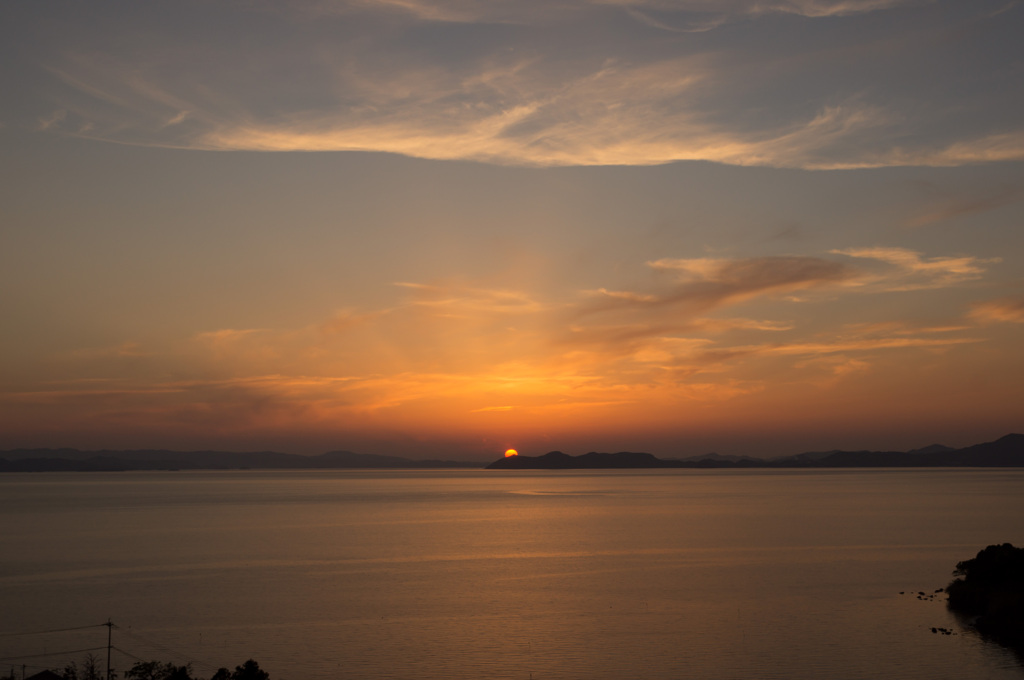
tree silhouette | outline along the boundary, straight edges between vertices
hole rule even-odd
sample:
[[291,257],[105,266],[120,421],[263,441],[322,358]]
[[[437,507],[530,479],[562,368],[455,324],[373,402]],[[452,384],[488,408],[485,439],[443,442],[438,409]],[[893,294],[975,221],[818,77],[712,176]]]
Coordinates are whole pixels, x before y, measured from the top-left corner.
[[97,656],[90,652],[85,658],[83,662],[81,671],[79,675],[79,680],[103,680],[105,673],[101,668],[100,664],[100,660]]
[[183,666],[177,666],[170,662],[162,663],[155,661],[148,662],[137,662],[125,674],[125,680],[193,680],[191,673],[191,663]]
[[[191,664],[179,666],[171,662],[154,661],[138,661],[124,675],[124,680],[201,680],[193,677]],[[100,659],[91,653],[83,661],[81,666],[72,661],[65,666],[58,674],[64,680],[104,680],[104,671],[100,670]],[[217,670],[210,680],[269,680],[269,674],[261,669],[255,660],[250,659],[232,671],[223,667]],[[12,669],[11,675],[0,676],[0,680],[18,680]],[[112,677],[117,678],[115,673]]]
[[249,659],[242,666],[237,666],[234,672],[231,676],[231,680],[269,680],[269,674],[259,668],[258,664],[254,659]]
[[1000,545],[990,545],[979,552],[975,558],[958,563],[953,574],[958,577],[947,586],[948,607],[958,613],[975,617],[974,625],[980,632],[1002,644],[1018,649],[1024,649],[1024,549],[1005,543]]
[[[63,680],[104,680],[105,674],[105,670],[101,668],[100,659],[90,652],[82,661],[81,667],[73,661],[65,665],[64,668],[57,673]],[[117,677],[113,673],[112,677]]]

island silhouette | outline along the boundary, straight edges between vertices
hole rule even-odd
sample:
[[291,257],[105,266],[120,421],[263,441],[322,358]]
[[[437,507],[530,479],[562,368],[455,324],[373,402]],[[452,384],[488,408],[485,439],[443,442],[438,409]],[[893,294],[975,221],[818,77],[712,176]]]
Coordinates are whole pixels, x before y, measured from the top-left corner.
[[521,470],[694,468],[849,468],[874,467],[1024,467],[1024,434],[1009,434],[995,441],[957,449],[936,445],[906,452],[888,451],[846,451],[812,452],[774,459],[722,456],[715,454],[685,459],[660,459],[648,453],[627,452],[609,453],[592,452],[575,457],[556,450],[540,456],[519,455],[500,458],[487,465],[485,469],[500,470]]
[[[841,451],[811,452],[771,459],[742,456],[728,456],[712,453],[682,459],[662,458],[643,452],[591,453],[575,456],[557,451],[538,456],[514,455],[503,457],[484,467],[493,470],[528,470],[701,468],[856,468],[879,467],[1024,467],[1024,434],[1010,434],[994,441],[957,449],[936,444],[912,451]],[[300,455],[270,451],[252,452],[143,450],[112,451],[84,451],[76,449],[16,449],[0,452],[0,472],[92,471],[101,472],[154,470],[227,470],[417,469],[480,468],[481,462],[449,460],[422,460],[347,451],[333,451],[318,455]]]

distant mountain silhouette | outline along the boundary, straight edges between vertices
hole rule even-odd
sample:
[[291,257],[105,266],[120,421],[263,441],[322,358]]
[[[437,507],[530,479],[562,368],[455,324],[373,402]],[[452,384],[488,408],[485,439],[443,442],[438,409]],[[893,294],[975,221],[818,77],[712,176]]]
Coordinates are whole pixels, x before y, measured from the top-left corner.
[[[607,453],[591,452],[577,457],[558,451],[535,457],[522,455],[502,458],[488,465],[486,469],[567,469],[742,468],[849,468],[872,467],[1024,467],[1024,434],[1009,434],[997,440],[960,449],[953,449],[937,444],[905,452],[889,451],[845,451],[809,452],[771,460],[711,454],[679,460],[658,458],[648,453],[629,452]],[[0,472],[175,470],[302,469],[416,469],[479,468],[480,463],[442,460],[413,460],[400,457],[339,451],[307,456],[269,451],[253,452],[139,450],[117,451],[83,451],[75,449],[19,449],[0,452]]]
[[761,459],[748,456],[730,455],[724,455],[713,452],[710,453],[692,456],[680,459],[667,459],[670,460],[680,460],[686,462],[715,461],[727,461],[736,463],[744,461],[749,461],[760,462]]
[[661,460],[648,453],[621,452],[617,453],[601,453],[593,452],[574,457],[559,451],[553,451],[541,456],[533,457],[519,455],[502,458],[488,465],[485,469],[609,469],[683,467],[682,461]]
[[268,451],[252,452],[137,450],[121,451],[82,451],[74,449],[20,449],[0,453],[0,472],[183,470],[282,469],[406,469],[479,467],[479,463],[433,460],[414,460],[398,457],[355,453],[347,451],[334,451],[312,456],[306,456]]
[[634,468],[851,468],[874,467],[1024,467],[1024,434],[1009,434],[995,441],[958,449],[935,445],[906,452],[886,451],[845,451],[811,452],[769,460],[712,454],[683,460],[659,459],[650,454],[629,452],[611,453],[590,453],[574,457],[558,451],[535,457],[521,455],[499,459],[488,465],[486,469],[611,469]]
[[920,454],[937,453],[953,451],[956,449],[939,444],[933,444],[928,446],[906,452],[912,454]]

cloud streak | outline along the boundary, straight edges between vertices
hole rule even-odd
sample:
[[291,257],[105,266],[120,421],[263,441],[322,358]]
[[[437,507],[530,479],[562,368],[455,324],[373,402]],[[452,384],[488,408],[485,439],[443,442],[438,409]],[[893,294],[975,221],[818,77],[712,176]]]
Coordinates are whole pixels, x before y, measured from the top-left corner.
[[[278,47],[251,54],[245,45],[202,43],[201,60],[169,43],[149,52],[112,53],[88,42],[47,67],[57,80],[50,92],[66,115],[54,117],[52,105],[36,119],[43,130],[123,143],[223,151],[370,151],[441,160],[465,160],[531,166],[652,165],[683,161],[810,169],[839,169],[899,166],[946,166],[1024,160],[1024,129],[1010,112],[1020,108],[1012,93],[994,88],[968,118],[946,120],[958,110],[941,92],[918,92],[925,104],[908,104],[899,96],[919,81],[878,81],[870,90],[844,88],[821,72],[824,64],[837,68],[851,61],[845,50],[863,50],[861,41],[806,56],[760,40],[720,43],[712,36],[693,43],[687,34],[713,35],[717,26],[737,20],[752,39],[770,17],[802,16],[807,40],[815,43],[816,17],[849,22],[864,14],[897,9],[922,13],[928,22],[942,22],[941,15],[928,12],[931,3],[890,0],[679,2],[613,0],[542,3],[391,0],[387,2],[303,3],[263,9],[287,17]],[[447,36],[472,47],[451,55],[430,37],[441,23]],[[651,48],[646,30],[680,32],[657,49]],[[308,64],[300,78],[286,76],[276,65],[297,60]],[[595,45],[581,26],[602,26],[606,46]],[[771,91],[792,89],[804,82],[801,104]],[[566,32],[565,45],[543,39],[551,29]],[[608,15],[620,11],[636,18],[633,29]],[[243,25],[262,12],[236,10]],[[929,30],[942,33],[946,26],[928,23]],[[933,121],[923,111],[945,111]],[[268,97],[279,89],[288,97]]]
[[906,221],[905,225],[912,228],[917,228],[960,217],[987,212],[1016,202],[1024,196],[1024,186],[1008,185],[995,188],[979,196],[957,197],[945,201],[936,208],[920,214]]
[[924,258],[919,252],[897,247],[876,247],[835,250],[831,252],[855,258],[871,260],[888,265],[888,269],[880,272],[868,273],[853,283],[871,290],[906,291],[948,287],[981,278],[986,270],[985,265],[1000,262],[999,258],[982,259],[972,256]]
[[[324,15],[360,12],[389,12],[404,13],[425,21],[461,23],[488,23],[499,22],[538,23],[565,16],[577,16],[597,8],[605,7],[655,11],[672,15],[690,15],[720,17],[730,20],[775,13],[796,15],[812,18],[843,16],[872,12],[919,4],[930,0],[629,0],[346,0],[334,2],[318,0],[288,3],[292,10]],[[274,5],[268,3],[267,7],[273,9]]]
[[705,312],[724,305],[763,295],[797,291],[811,288],[836,285],[855,276],[855,271],[841,263],[814,257],[794,256],[735,259],[661,259],[647,263],[652,269],[668,273],[675,281],[667,291],[655,293],[638,293],[600,289],[590,294],[598,300],[583,308],[586,314],[626,308],[656,308],[674,306],[682,306],[693,312]]
[[[804,255],[742,258],[658,258],[645,264],[653,282],[645,292],[596,290],[558,297],[467,281],[404,282],[394,287],[401,298],[377,310],[346,309],[299,328],[222,328],[195,333],[155,348],[130,342],[101,352],[78,352],[62,359],[89,380],[60,381],[1,391],[5,423],[65,412],[65,427],[194,433],[226,438],[269,436],[282,429],[315,433],[344,431],[353,437],[408,430],[422,436],[442,436],[445,432],[484,433],[505,425],[528,431],[593,429],[593,423],[660,422],[680,408],[704,409],[727,402],[766,404],[782,389],[820,390],[872,376],[881,367],[914,356],[939,356],[986,340],[984,323],[1024,321],[1024,303],[1013,297],[977,303],[970,319],[976,324],[893,322],[849,324],[828,316],[834,305],[860,297],[871,286],[893,292],[961,286],[986,274],[980,260],[969,257],[931,257],[895,248],[838,250],[834,258]],[[797,290],[805,297],[800,304],[785,300]],[[860,266],[877,262],[885,273]],[[755,301],[758,317],[745,316]]]
[[972,307],[969,317],[973,320],[983,323],[1001,322],[1006,323],[1024,323],[1024,297],[1006,297],[977,303]]

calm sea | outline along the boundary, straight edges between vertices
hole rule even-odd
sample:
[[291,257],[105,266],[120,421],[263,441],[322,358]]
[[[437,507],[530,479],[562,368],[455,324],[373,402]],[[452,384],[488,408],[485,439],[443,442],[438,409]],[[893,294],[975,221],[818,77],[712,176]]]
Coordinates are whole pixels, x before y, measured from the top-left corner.
[[[946,585],[956,564],[992,542],[1024,544],[1024,470],[958,470],[517,472],[449,471],[89,473],[0,475],[0,673],[53,667],[85,655],[18,657],[95,648],[105,666],[106,627],[33,635],[19,634],[113,622],[113,665],[122,672],[137,658],[192,662],[198,676],[254,658],[277,680],[332,678],[435,680],[630,679],[1024,678],[1022,661],[964,629],[938,599],[916,599]],[[932,634],[931,627],[951,628],[956,635]]]

